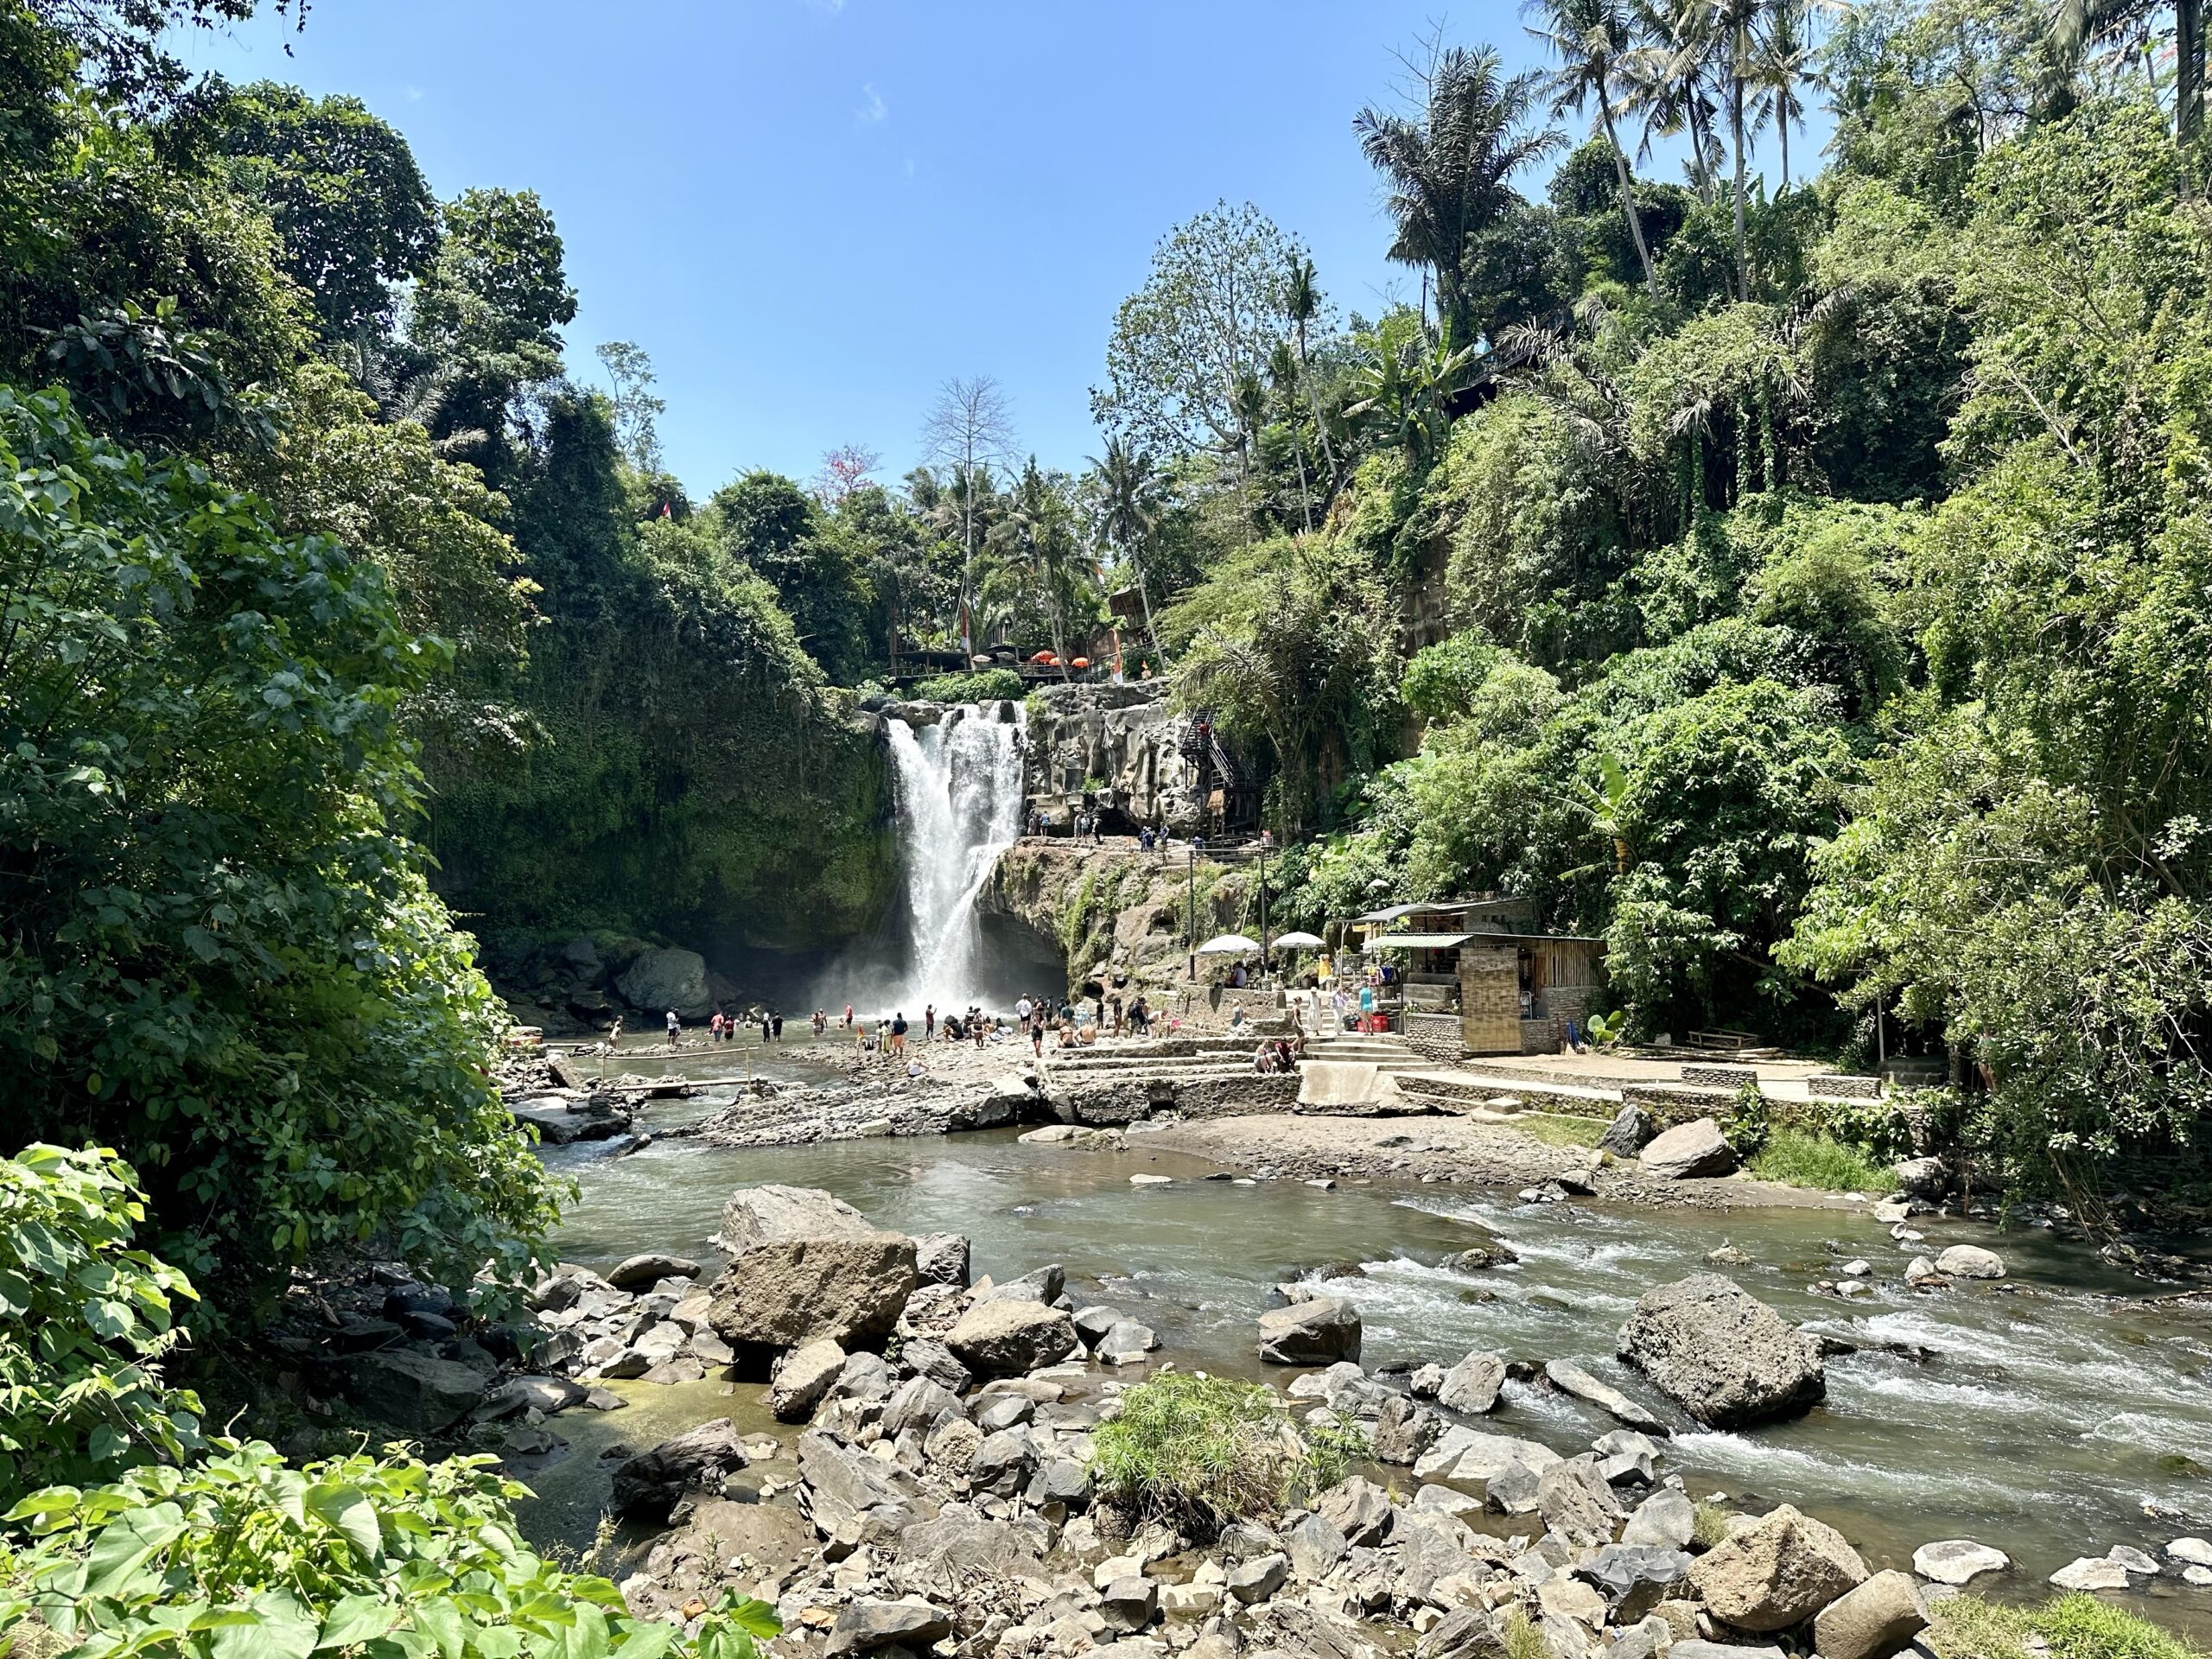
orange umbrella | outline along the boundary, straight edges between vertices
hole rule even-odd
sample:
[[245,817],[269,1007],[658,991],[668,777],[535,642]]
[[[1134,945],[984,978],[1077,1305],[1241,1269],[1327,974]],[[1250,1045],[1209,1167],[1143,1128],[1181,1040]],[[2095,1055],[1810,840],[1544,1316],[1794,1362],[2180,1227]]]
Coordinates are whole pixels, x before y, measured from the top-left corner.
[[1051,664],[1056,660],[1053,652],[1046,650],[1034,653],[1030,660],[1035,664]]
[[1090,665],[1088,658],[1084,657],[1078,657],[1072,659],[1071,666],[1077,669],[1086,669]]

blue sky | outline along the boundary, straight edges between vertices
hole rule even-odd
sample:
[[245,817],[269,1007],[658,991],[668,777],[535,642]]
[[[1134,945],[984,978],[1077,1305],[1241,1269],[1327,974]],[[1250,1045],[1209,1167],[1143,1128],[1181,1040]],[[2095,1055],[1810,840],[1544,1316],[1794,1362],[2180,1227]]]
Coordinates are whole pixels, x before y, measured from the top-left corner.
[[1440,14],[1433,1],[1211,0],[1030,4],[942,0],[765,0],[610,6],[566,0],[315,0],[304,33],[272,16],[179,43],[196,67],[355,95],[403,130],[441,196],[474,184],[537,189],[556,218],[582,306],[568,332],[572,370],[595,379],[598,342],[633,340],[653,359],[668,408],[660,429],[669,462],[696,493],[756,465],[811,478],[827,448],[854,442],[881,453],[889,478],[914,463],[925,410],[947,377],[990,374],[1007,392],[1023,442],[1050,464],[1074,467],[1099,447],[1087,413],[1116,304],[1143,279],[1152,245],[1173,223],[1223,199],[1252,201],[1310,245],[1333,303],[1369,314],[1418,289],[1414,275],[1387,263],[1379,192],[1350,129],[1362,103],[1395,99],[1405,53],[1435,23],[1454,41],[1493,41],[1516,66],[1538,61],[1514,7],[1491,4]]

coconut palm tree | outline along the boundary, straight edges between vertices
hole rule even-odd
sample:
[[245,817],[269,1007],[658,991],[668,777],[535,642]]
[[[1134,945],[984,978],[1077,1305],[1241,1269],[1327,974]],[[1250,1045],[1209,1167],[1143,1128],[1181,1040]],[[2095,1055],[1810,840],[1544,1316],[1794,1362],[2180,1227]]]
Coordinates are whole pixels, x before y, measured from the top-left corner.
[[1095,568],[1085,556],[1063,475],[1046,473],[1032,455],[1007,499],[1005,516],[992,532],[988,550],[994,556],[980,586],[982,596],[1012,611],[1027,601],[1042,612],[1065,676],[1070,630],[1076,624],[1096,624],[1098,597]]
[[1756,115],[1760,125],[1770,119],[1776,126],[1779,141],[1782,190],[1787,193],[1790,183],[1789,137],[1792,128],[1802,126],[1803,105],[1797,89],[1810,71],[1814,54],[1807,36],[1805,0],[1771,0],[1767,19],[1758,36],[1755,58]]
[[1307,327],[1319,313],[1322,301],[1315,265],[1310,256],[1300,253],[1292,256],[1285,290],[1285,305],[1292,323],[1299,382],[1305,393],[1329,475],[1327,493],[1333,498],[1341,480],[1327,423],[1324,418],[1311,378]]
[[1621,90],[1622,67],[1635,46],[1632,16],[1624,0],[1530,0],[1526,11],[1542,22],[1526,31],[1546,44],[1560,62],[1549,79],[1554,116],[1571,110],[1579,114],[1586,103],[1595,101],[1597,124],[1614,156],[1621,207],[1637,250],[1649,293],[1657,297],[1656,277],[1634,200],[1632,180],[1616,123],[1617,99]]
[[1495,50],[1452,48],[1440,52],[1423,79],[1423,106],[1410,117],[1363,108],[1353,122],[1364,155],[1391,186],[1387,206],[1397,232],[1387,256],[1395,262],[1434,270],[1443,334],[1454,346],[1471,346],[1476,296],[1470,290],[1469,246],[1472,235],[1500,217],[1515,200],[1510,181],[1519,169],[1554,152],[1563,141],[1556,130],[1534,124],[1542,80],[1535,73],[1507,76]]
[[1620,67],[1624,111],[1636,115],[1642,124],[1637,161],[1649,160],[1655,139],[1688,136],[1691,154],[1686,165],[1693,188],[1702,201],[1712,202],[1719,146],[1711,130],[1718,111],[1712,94],[1712,52],[1707,29],[1707,0],[1630,0],[1635,14],[1635,35],[1642,42],[1626,55]]
[[[2061,0],[2052,16],[2049,36],[2055,57],[2068,73],[2077,68],[2088,45],[2122,32],[2156,9],[2140,0]],[[2207,45],[2202,0],[2174,0],[2176,68],[2176,128],[2177,139],[2185,143],[2196,137],[2202,127]]]
[[1090,491],[1097,530],[1104,540],[1128,562],[1135,575],[1153,655],[1163,670],[1167,666],[1150,607],[1145,560],[1166,507],[1163,482],[1148,452],[1132,448],[1118,435],[1108,434],[1104,456],[1091,458]]

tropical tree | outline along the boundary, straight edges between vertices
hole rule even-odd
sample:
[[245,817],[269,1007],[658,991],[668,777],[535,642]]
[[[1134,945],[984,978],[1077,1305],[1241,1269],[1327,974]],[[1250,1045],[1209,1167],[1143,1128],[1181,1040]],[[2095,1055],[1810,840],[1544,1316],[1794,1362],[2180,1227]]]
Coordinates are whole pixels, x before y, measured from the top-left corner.
[[[2161,8],[2143,0],[2060,0],[2050,18],[2050,45],[2061,66],[2070,72],[2079,67],[2088,45],[2123,35],[2141,24],[2146,15]],[[2186,143],[2202,130],[2206,45],[2203,0],[2174,0],[2175,123],[2177,137]],[[2146,65],[2152,60],[2148,45],[2143,49]]]
[[1388,257],[1434,273],[1444,340],[1453,347],[1474,345],[1476,296],[1470,280],[1469,243],[1517,200],[1510,182],[1518,170],[1552,154],[1564,143],[1559,132],[1534,122],[1544,79],[1536,72],[1508,76],[1495,49],[1441,50],[1421,79],[1421,108],[1408,116],[1363,108],[1354,119],[1363,154],[1390,185],[1388,210],[1397,229]]
[[1475,354],[1472,346],[1459,346],[1423,328],[1394,342],[1387,336],[1380,340],[1357,376],[1358,399],[1346,411],[1351,417],[1369,421],[1402,453],[1414,473],[1425,472],[1441,454],[1451,424],[1450,405],[1453,394],[1461,389]]
[[1285,301],[1292,325],[1292,343],[1296,357],[1299,385],[1305,393],[1328,474],[1329,493],[1333,496],[1341,480],[1327,422],[1324,417],[1312,379],[1308,327],[1322,313],[1323,299],[1313,260],[1303,253],[1293,255],[1286,282]]
[[1617,118],[1623,67],[1636,46],[1632,15],[1625,0],[1531,0],[1527,10],[1542,21],[1527,32],[1547,45],[1560,63],[1549,79],[1554,114],[1581,111],[1586,103],[1596,104],[1596,123],[1614,156],[1621,208],[1631,235],[1649,290],[1656,299],[1658,288],[1633,194],[1633,181],[1618,130]]
[[953,498],[958,510],[963,558],[959,594],[960,627],[964,653],[972,657],[976,647],[971,611],[975,593],[976,560],[982,527],[979,521],[980,498],[990,489],[992,474],[1013,453],[1014,432],[1010,408],[1001,390],[989,376],[949,379],[941,388],[924,428],[924,444],[932,461],[950,469],[954,482]]
[[1152,614],[1145,561],[1166,505],[1162,483],[1149,453],[1135,448],[1110,432],[1107,436],[1104,456],[1091,458],[1092,473],[1088,480],[1096,525],[1102,538],[1128,563],[1135,578],[1151,648],[1164,669],[1167,663]]
[[1706,0],[1631,0],[1636,8],[1635,34],[1641,42],[1626,55],[1620,67],[1625,111],[1641,120],[1638,161],[1649,160],[1656,140],[1687,137],[1690,149],[1685,165],[1693,189],[1707,203],[1714,198],[1714,174],[1720,159],[1720,145],[1712,129],[1719,111],[1713,96],[1710,41]]
[[1791,128],[1802,126],[1804,107],[1797,88],[1810,69],[1814,53],[1807,35],[1807,9],[1803,0],[1772,0],[1767,20],[1757,40],[1754,67],[1756,87],[1755,116],[1761,125],[1770,119],[1776,129],[1779,143],[1782,188],[1787,192],[1790,182],[1789,140]]
[[1064,672],[1070,658],[1069,635],[1075,627],[1096,625],[1099,594],[1096,569],[1077,532],[1077,518],[1064,475],[1045,472],[1032,455],[1009,493],[1005,515],[993,532],[980,594],[1017,615],[1027,607],[1042,615]]

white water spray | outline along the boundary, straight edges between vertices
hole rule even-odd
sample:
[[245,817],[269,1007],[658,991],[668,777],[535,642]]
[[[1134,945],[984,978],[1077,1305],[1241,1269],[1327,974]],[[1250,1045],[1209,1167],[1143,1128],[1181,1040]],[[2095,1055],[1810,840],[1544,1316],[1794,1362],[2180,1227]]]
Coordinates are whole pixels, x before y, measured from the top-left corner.
[[888,728],[900,826],[912,955],[893,1003],[913,1012],[927,1002],[949,1010],[986,1001],[987,965],[982,959],[976,899],[1001,854],[1020,835],[1023,804],[1023,711],[1014,704],[1011,719],[1001,719],[995,706],[948,708],[941,721],[918,728],[894,717]]

